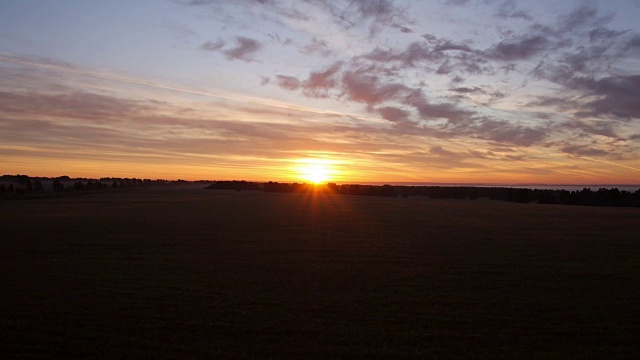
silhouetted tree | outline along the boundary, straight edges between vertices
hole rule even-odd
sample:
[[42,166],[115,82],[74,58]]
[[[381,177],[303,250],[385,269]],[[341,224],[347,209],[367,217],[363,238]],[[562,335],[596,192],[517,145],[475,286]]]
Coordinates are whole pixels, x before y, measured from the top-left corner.
[[54,179],[52,183],[52,187],[54,192],[63,192],[64,190],[64,186],[62,182],[58,179]]
[[510,192],[510,196],[511,200],[517,203],[529,203],[530,201],[529,192],[531,191],[528,189],[521,188],[519,189],[511,189]]
[[95,183],[91,180],[88,180],[84,188],[86,190],[92,190],[96,188],[96,187]]
[[77,191],[83,191],[85,188],[84,184],[80,181],[76,182],[75,181],[73,188]]
[[35,192],[39,193],[43,191],[43,187],[42,182],[38,179],[36,179],[33,184],[33,188]]

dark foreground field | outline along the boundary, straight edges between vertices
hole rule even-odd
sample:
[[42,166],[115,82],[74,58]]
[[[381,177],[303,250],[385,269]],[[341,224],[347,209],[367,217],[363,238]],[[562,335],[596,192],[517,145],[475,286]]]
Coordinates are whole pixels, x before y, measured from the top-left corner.
[[513,358],[632,358],[640,355],[640,209],[581,207],[478,201],[457,201],[294,194],[153,188],[64,198],[0,202],[1,357],[111,357],[359,358],[504,357]]

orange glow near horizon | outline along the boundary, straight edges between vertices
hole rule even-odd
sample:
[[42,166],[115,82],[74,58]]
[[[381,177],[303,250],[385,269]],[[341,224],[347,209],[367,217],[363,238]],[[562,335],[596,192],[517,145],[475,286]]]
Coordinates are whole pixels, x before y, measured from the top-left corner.
[[303,159],[296,161],[299,163],[293,168],[298,178],[304,181],[312,182],[314,184],[321,184],[334,181],[338,171],[335,167],[335,163],[330,160],[322,159]]

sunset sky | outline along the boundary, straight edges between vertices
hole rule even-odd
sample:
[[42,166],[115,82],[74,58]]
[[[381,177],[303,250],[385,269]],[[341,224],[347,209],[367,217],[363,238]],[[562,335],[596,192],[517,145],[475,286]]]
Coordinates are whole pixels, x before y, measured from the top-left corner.
[[0,14],[0,173],[37,176],[124,177],[175,179],[239,179],[259,181],[299,181],[309,177],[304,174],[319,168],[325,180],[337,182],[424,182],[530,184],[640,184],[640,0],[581,1],[451,0],[416,1],[370,0],[178,0],[60,1],[24,0],[3,2]]

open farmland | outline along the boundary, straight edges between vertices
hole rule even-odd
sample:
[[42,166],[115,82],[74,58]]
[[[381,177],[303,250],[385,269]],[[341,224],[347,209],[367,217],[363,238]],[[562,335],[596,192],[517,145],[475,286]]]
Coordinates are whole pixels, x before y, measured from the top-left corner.
[[483,201],[439,201],[420,198],[381,198],[302,193],[286,194],[208,190],[186,187],[166,187],[59,198],[0,202],[2,231],[0,243],[1,295],[1,352],[4,357],[146,357],[331,358],[518,357],[631,358],[640,354],[640,209],[560,206]]

